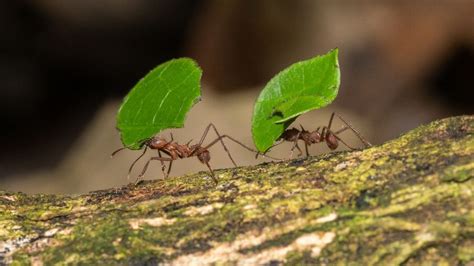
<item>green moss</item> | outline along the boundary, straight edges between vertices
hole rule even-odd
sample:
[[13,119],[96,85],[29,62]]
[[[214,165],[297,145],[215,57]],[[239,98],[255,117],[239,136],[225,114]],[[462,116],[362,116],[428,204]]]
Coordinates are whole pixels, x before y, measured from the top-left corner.
[[453,264],[464,263],[472,260],[471,248],[474,232],[473,193],[474,117],[466,116],[441,120],[419,128],[385,144],[360,151],[336,152],[310,158],[216,171],[220,183],[215,186],[206,171],[166,180],[149,181],[114,189],[94,192],[78,196],[40,195],[0,192],[0,247],[5,244],[13,247],[14,252],[5,254],[5,261],[26,265],[36,260],[48,264],[60,263],[83,264],[153,264],[187,258],[218,262],[245,259],[255,262],[283,261],[289,264],[350,264],[354,262],[372,264],[415,264],[428,261]]
[[460,245],[459,246],[457,250],[457,256],[460,261],[464,263],[466,263],[474,260],[474,240],[471,239],[466,241]]
[[450,181],[463,182],[473,177],[474,177],[474,162],[473,162],[462,165],[456,165],[449,167],[448,167],[444,170],[443,175],[441,178],[444,181]]

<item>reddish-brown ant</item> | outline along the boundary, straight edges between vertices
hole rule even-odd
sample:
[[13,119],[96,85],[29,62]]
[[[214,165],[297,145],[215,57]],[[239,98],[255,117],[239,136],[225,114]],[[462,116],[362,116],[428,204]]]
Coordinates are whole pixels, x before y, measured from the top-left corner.
[[[217,180],[209,163],[211,158],[210,155],[209,148],[218,142],[220,142],[235,167],[237,167],[237,165],[232,157],[223,140],[225,138],[229,139],[250,151],[257,153],[258,157],[258,152],[249,147],[237,140],[227,135],[220,135],[215,126],[211,122],[206,128],[198,144],[190,145],[191,141],[185,144],[179,144],[173,141],[173,137],[171,134],[171,141],[168,141],[162,137],[158,136],[150,138],[143,143],[145,147],[143,152],[131,165],[128,174],[129,177],[134,166],[145,154],[148,148],[158,150],[158,156],[150,158],[146,163],[141,173],[138,178],[139,179],[144,175],[148,168],[149,164],[152,160],[157,160],[161,162],[163,175],[164,173],[165,179],[169,174],[174,160],[196,156],[199,160],[199,161],[207,166],[215,183],[217,183]],[[202,145],[211,127],[212,127],[218,137],[207,145],[202,147]],[[126,148],[124,147],[113,152],[112,156]],[[169,162],[168,170],[166,173],[164,162]],[[162,152],[170,157],[163,157],[161,152]],[[277,159],[269,156],[263,155],[263,157],[267,157],[273,159]]]
[[[324,126],[321,132],[319,132],[321,127],[319,127],[314,131],[311,132],[306,130],[300,125],[301,129],[293,128],[285,130],[279,138],[280,142],[276,144],[271,147],[272,148],[284,142],[284,141],[293,142],[294,144],[291,150],[290,159],[292,155],[295,148],[299,151],[299,156],[302,156],[302,151],[298,145],[298,141],[301,140],[305,143],[305,148],[306,156],[310,156],[309,155],[308,147],[313,144],[318,143],[325,142],[331,150],[335,150],[339,146],[339,142],[343,143],[347,147],[352,150],[356,149],[350,146],[339,137],[337,135],[350,128],[366,147],[371,147],[372,145],[366,140],[362,136],[358,131],[354,129],[352,125],[345,120],[339,115],[333,112],[329,120],[328,126]],[[345,124],[345,127],[335,132],[331,130],[332,123],[335,115]]]

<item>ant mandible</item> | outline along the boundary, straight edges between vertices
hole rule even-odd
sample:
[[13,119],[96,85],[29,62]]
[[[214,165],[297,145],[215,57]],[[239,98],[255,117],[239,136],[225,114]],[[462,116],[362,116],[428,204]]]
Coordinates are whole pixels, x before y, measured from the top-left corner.
[[[217,184],[217,179],[209,163],[211,157],[208,149],[218,142],[220,142],[232,163],[236,168],[237,165],[232,157],[223,140],[225,138],[226,138],[238,144],[248,150],[257,153],[258,157],[258,152],[235,139],[227,135],[220,135],[214,124],[210,123],[206,128],[198,144],[190,145],[192,140],[185,144],[180,144],[174,141],[172,133],[171,136],[171,141],[167,141],[165,138],[159,136],[153,137],[145,141],[143,145],[145,146],[144,150],[138,158],[134,160],[129,169],[128,176],[129,177],[134,166],[145,154],[148,148],[157,150],[158,156],[149,158],[139,176],[138,176],[137,181],[144,175],[148,168],[149,164],[152,160],[157,160],[161,162],[162,167],[161,169],[165,178],[169,175],[174,160],[196,156],[199,160],[199,161],[207,166],[215,183]],[[211,127],[213,129],[218,137],[214,140],[205,146],[202,145]],[[112,156],[127,148],[123,147],[112,153]],[[164,162],[169,162],[168,170],[166,173]],[[276,158],[261,154],[264,157],[280,160]],[[170,157],[163,157],[161,152],[162,152]]]
[[[340,142],[353,151],[355,148],[351,147],[338,136],[337,135],[343,132],[348,129],[352,130],[355,134],[367,148],[373,146],[366,140],[362,136],[352,125],[345,120],[339,115],[333,112],[329,120],[328,126],[324,126],[321,132],[319,132],[321,127],[319,127],[315,130],[311,132],[306,130],[300,124],[301,130],[294,128],[285,130],[279,138],[280,142],[276,144],[271,147],[272,148],[286,141],[295,143],[291,149],[290,158],[292,157],[293,152],[295,148],[299,151],[299,156],[302,156],[302,151],[298,144],[299,139],[303,141],[305,145],[305,151],[307,158],[309,155],[308,147],[313,144],[325,142],[329,148],[329,149],[334,150],[338,147]],[[335,115],[345,124],[345,127],[335,132],[331,130],[332,123]]]

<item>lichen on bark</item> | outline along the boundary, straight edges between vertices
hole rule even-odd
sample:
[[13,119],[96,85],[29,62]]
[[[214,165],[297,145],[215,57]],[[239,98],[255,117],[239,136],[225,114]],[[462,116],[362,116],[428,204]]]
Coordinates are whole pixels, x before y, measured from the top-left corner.
[[221,262],[244,265],[276,263],[291,264],[323,264],[328,265],[358,263],[388,265],[405,263],[412,266],[427,261],[457,265],[474,261],[474,116],[462,116],[440,120],[414,130],[382,145],[363,150],[331,153],[315,157],[216,171],[220,183],[215,186],[206,171],[165,180],[158,180],[75,196],[47,195],[28,195],[10,192],[0,192],[0,263],[25,264],[45,263],[122,264],[151,264],[168,263],[173,265],[206,264]]

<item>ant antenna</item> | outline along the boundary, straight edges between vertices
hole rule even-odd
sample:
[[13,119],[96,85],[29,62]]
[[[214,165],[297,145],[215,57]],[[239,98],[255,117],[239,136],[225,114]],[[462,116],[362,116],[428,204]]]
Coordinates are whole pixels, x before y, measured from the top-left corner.
[[126,147],[122,147],[116,150],[111,154],[111,158],[121,151],[125,149],[126,149]]
[[145,146],[144,150],[140,156],[136,159],[133,162],[130,167],[128,173],[127,178],[129,181],[131,173],[134,166],[145,154],[148,148],[148,146]]
[[279,141],[279,142],[273,145],[264,152],[263,153],[258,151],[257,152],[255,151],[251,150],[256,153],[255,159],[257,159],[259,155],[260,155],[265,158],[268,158],[276,160],[281,160],[283,159],[274,158],[267,155],[266,154],[273,148],[284,143],[284,141]]

